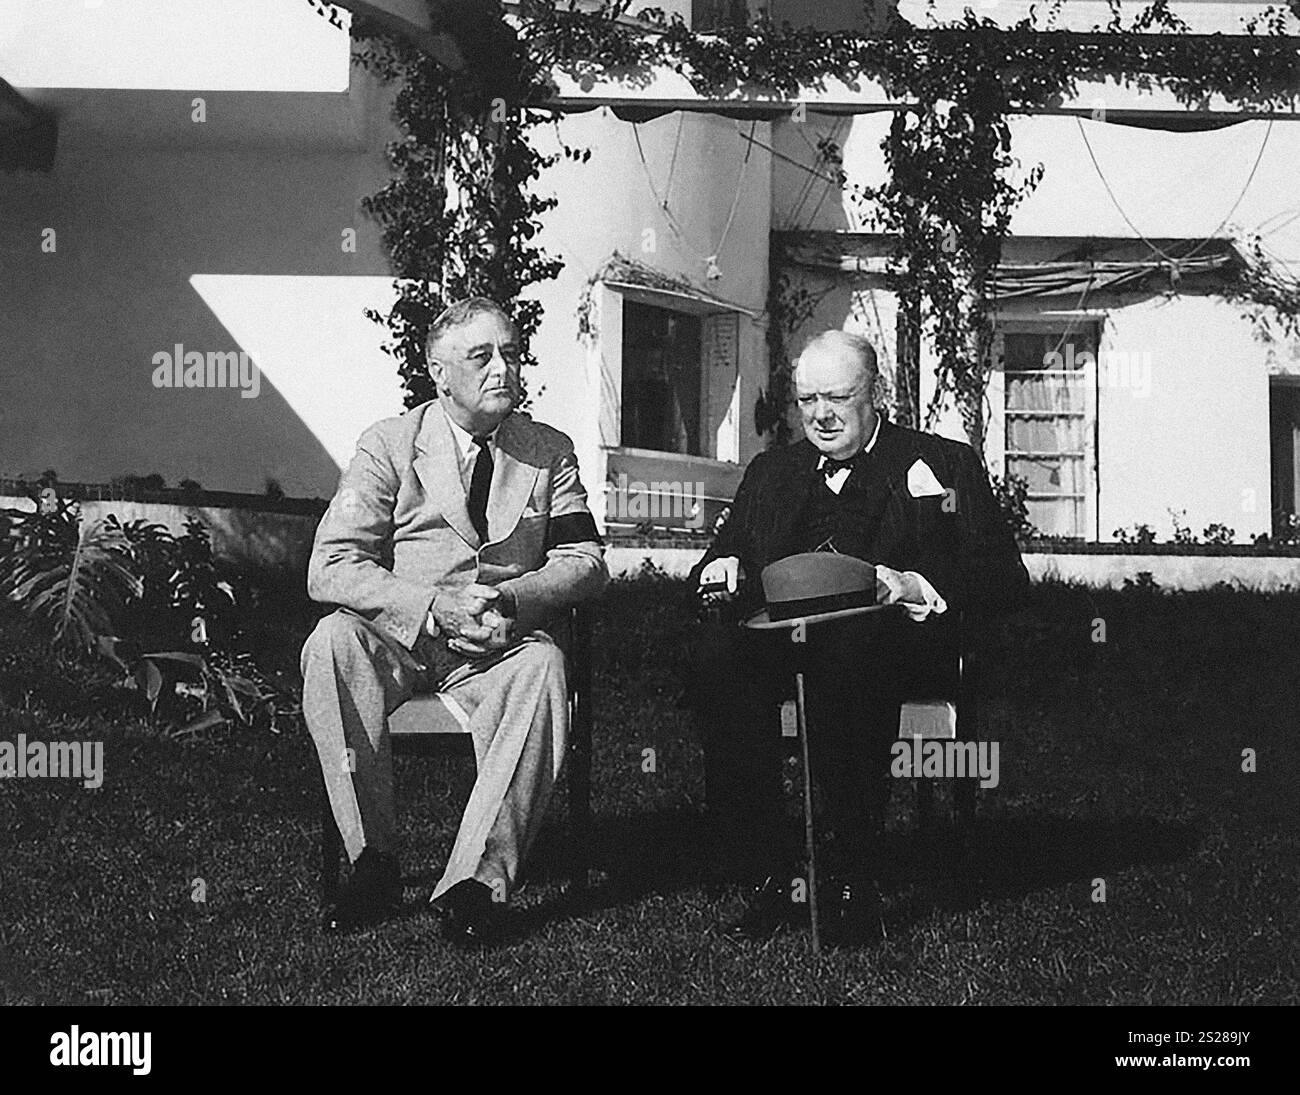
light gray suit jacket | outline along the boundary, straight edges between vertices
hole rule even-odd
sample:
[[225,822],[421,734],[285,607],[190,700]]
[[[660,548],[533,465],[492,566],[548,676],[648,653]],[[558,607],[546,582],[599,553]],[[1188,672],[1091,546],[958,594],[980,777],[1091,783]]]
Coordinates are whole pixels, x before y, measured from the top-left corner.
[[420,641],[428,611],[437,592],[478,582],[511,590],[517,603],[517,631],[520,635],[544,625],[562,611],[599,594],[608,580],[601,542],[587,504],[572,443],[566,434],[513,412],[499,427],[487,508],[488,540],[482,544],[470,520],[457,445],[440,404],[435,400],[373,425],[360,437],[356,452],[317,531],[308,570],[308,593],[314,600],[344,606],[367,618],[379,631],[410,650]]

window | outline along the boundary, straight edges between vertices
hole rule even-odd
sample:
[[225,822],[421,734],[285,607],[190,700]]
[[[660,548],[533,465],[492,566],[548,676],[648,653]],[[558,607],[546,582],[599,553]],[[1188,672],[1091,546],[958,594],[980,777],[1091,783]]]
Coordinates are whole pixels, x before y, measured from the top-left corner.
[[1274,534],[1283,532],[1289,518],[1300,512],[1300,377],[1276,376],[1270,378],[1269,396],[1270,405],[1271,505],[1275,523]]
[[694,0],[690,8],[690,21],[692,29],[696,31],[712,31],[730,27],[747,26],[750,20],[750,14],[745,0]]
[[691,455],[709,455],[701,446],[701,398],[702,382],[701,353],[701,317],[629,300],[623,310],[621,445],[627,447]]
[[1004,373],[1005,449],[1005,475],[1016,475],[1026,479],[1028,519],[1045,535],[1081,539],[1087,534],[1090,435],[1089,390],[1098,342],[1096,326],[1086,325],[1003,331],[997,336]]

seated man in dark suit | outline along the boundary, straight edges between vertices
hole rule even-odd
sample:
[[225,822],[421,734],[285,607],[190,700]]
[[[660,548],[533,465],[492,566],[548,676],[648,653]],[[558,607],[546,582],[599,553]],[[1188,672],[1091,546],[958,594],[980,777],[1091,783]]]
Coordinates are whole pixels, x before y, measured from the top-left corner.
[[[903,605],[905,611],[842,620],[807,628],[806,670],[811,766],[822,794],[835,899],[827,904],[823,932],[833,942],[853,944],[879,935],[878,857],[889,788],[887,775],[903,697],[924,694],[926,675],[950,673],[955,665],[957,613],[970,618],[1015,607],[1029,585],[1027,572],[992,492],[980,457],[969,445],[888,423],[873,407],[877,355],[868,340],[839,330],[812,338],[795,365],[794,381],[806,439],[756,456],[747,469],[728,518],[691,577],[702,586],[726,585],[705,599],[733,600],[742,619],[763,606],[760,573],[771,562],[801,552],[827,550],[853,555],[877,566],[878,601]],[[792,916],[789,861],[780,827],[778,704],[789,688],[791,636],[752,632],[733,624],[705,628],[693,653],[693,696],[705,716],[706,788],[717,848],[734,872],[760,882],[745,914],[729,931],[749,938],[769,934]]]

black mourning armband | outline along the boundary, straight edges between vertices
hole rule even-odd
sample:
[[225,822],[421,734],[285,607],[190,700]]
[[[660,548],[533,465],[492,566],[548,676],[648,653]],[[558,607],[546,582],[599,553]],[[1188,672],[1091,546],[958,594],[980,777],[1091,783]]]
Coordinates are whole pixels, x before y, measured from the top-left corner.
[[590,513],[583,511],[550,518],[548,522],[545,546],[548,550],[561,545],[588,542],[604,544]]

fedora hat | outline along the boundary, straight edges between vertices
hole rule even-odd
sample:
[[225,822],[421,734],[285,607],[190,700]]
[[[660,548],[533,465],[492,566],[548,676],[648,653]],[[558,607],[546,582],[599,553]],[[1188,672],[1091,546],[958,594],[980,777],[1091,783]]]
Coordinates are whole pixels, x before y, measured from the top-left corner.
[[772,563],[763,569],[761,576],[766,608],[744,622],[746,627],[782,628],[797,620],[813,622],[861,614],[876,609],[876,571],[873,565],[855,557],[831,552],[810,552],[789,556]]

